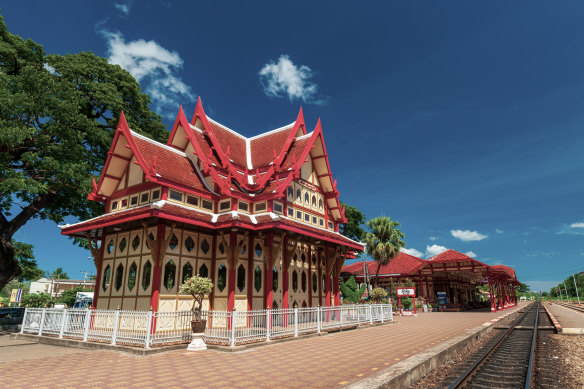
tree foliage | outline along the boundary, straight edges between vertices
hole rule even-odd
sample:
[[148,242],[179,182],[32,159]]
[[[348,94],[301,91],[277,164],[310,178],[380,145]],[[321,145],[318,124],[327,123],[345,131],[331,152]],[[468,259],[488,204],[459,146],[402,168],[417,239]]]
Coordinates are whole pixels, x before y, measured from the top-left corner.
[[53,271],[53,272],[49,274],[49,278],[54,279],[66,280],[70,278],[66,272],[64,271],[62,267],[58,267],[58,268]]
[[371,291],[370,296],[369,296],[372,301],[376,303],[381,303],[387,297],[388,293],[384,289],[380,287],[376,287]]
[[38,293],[27,294],[23,295],[21,299],[21,306],[27,306],[32,308],[36,308],[49,307],[54,306],[55,300],[50,294],[42,292],[36,292]]
[[570,299],[575,299],[580,298],[580,301],[584,301],[584,272],[579,274],[571,275],[556,287],[552,288],[553,296],[558,296],[560,295],[565,299],[567,295]]
[[401,247],[405,247],[404,234],[398,228],[400,223],[385,216],[370,219],[366,224],[372,231],[365,235],[366,249],[367,253],[378,263],[375,280],[377,286],[380,267],[386,265],[394,258],[399,255]]
[[352,276],[345,282],[341,279],[339,284],[341,293],[342,293],[343,299],[345,301],[356,303],[358,303],[362,296],[367,286],[364,284],[359,287],[355,280],[354,276]]
[[24,282],[35,281],[43,277],[44,271],[39,268],[34,256],[32,244],[28,244],[12,240],[12,244],[15,252],[15,257],[22,272],[16,279],[19,282]]
[[345,236],[349,238],[357,241],[361,241],[366,236],[366,231],[362,227],[365,223],[366,219],[365,215],[357,208],[341,202],[341,206],[345,206],[345,216],[347,219],[347,223],[340,225],[340,233]]
[[159,116],[149,109],[150,98],[142,92],[136,80],[126,71],[89,52],[64,55],[47,55],[40,44],[11,34],[0,15],[0,288],[22,272],[15,258],[11,237],[32,218],[48,219],[58,223],[70,215],[83,219],[91,218],[103,212],[103,206],[86,199],[92,188],[92,176],[99,174],[105,162],[122,109],[131,128],[159,140],[165,139],[165,129]]
[[520,293],[525,293],[530,292],[530,287],[528,285],[521,283],[520,282],[520,286],[517,288],[517,292]]
[[205,295],[211,293],[214,285],[209,278],[197,275],[192,277],[183,283],[179,288],[179,294],[190,294],[194,299],[192,308],[193,316],[195,320],[201,320],[202,316],[202,303]]
[[76,300],[78,291],[79,292],[91,292],[94,290],[90,288],[85,288],[82,286],[78,286],[71,289],[63,291],[59,297],[57,301],[64,304],[68,307],[72,307]]

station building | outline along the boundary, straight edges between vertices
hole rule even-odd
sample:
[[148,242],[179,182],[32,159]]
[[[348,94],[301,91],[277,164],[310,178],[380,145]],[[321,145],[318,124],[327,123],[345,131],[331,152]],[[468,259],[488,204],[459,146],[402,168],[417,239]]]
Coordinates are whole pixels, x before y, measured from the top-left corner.
[[[481,285],[487,285],[489,302],[492,311],[496,311],[517,305],[516,288],[520,285],[512,268],[502,265],[490,266],[455,250],[448,250],[427,260],[422,259],[402,252],[387,265],[380,267],[378,285],[388,289],[393,285],[402,285],[407,281],[413,282],[417,289],[416,294],[436,304],[439,292],[445,293],[448,300],[448,304],[441,304],[441,310],[449,311],[457,311],[477,307],[481,305],[480,291],[476,288]],[[373,279],[377,271],[378,262],[372,261],[365,262],[357,262],[344,266],[341,272],[341,278],[347,280],[352,274],[358,282],[364,282],[364,274],[368,274]]]
[[211,278],[215,288],[204,304],[204,309],[249,311],[253,309],[339,305],[339,275],[345,260],[355,250],[363,250],[362,245],[339,234],[339,224],[347,222],[330,166],[320,121],[312,132],[307,132],[301,109],[294,123],[251,138],[245,137],[206,116],[199,98],[192,121],[188,121],[181,107],[166,145],[156,142],[130,129],[122,113],[105,166],[89,198],[104,204],[105,213],[98,217],[71,225],[60,226],[64,235],[88,238],[98,275],[94,303],[97,309],[114,309],[170,311],[191,309],[192,297],[177,294],[183,281],[196,274]]

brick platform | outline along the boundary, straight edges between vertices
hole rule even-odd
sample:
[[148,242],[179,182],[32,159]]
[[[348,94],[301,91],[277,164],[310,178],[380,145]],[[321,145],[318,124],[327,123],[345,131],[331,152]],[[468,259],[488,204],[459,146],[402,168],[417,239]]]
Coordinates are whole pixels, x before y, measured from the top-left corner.
[[513,308],[500,312],[472,311],[466,312],[422,313],[415,317],[395,317],[399,324],[375,327],[258,347],[241,352],[227,353],[210,350],[202,352],[172,351],[161,354],[146,356],[134,356],[118,352],[77,350],[72,354],[52,355],[50,350],[43,351],[36,348],[56,346],[35,345],[9,346],[1,350],[35,347],[34,351],[26,355],[22,351],[16,354],[12,364],[4,359],[2,380],[11,383],[11,388],[53,388],[58,387],[85,388],[102,388],[125,387],[129,388],[188,387],[222,388],[226,387],[243,388],[292,388],[299,387],[322,388],[340,387],[358,382],[408,358],[475,327],[488,323],[497,318],[519,308]]

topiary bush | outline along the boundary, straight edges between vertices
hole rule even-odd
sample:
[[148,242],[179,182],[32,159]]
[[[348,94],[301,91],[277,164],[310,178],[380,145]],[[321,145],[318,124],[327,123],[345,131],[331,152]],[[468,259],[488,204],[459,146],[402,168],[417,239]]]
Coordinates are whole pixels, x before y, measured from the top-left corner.
[[194,320],[200,321],[202,317],[202,303],[205,295],[211,293],[214,285],[209,278],[205,277],[201,277],[198,275],[189,279],[182,284],[179,289],[179,293],[184,294],[190,294],[194,299],[192,308],[193,316]]
[[401,299],[402,307],[402,308],[407,310],[413,307],[413,302],[412,298],[408,297],[404,297]]
[[380,287],[377,287],[372,290],[370,294],[370,298],[373,302],[377,303],[381,303],[387,297],[387,293],[384,289]]

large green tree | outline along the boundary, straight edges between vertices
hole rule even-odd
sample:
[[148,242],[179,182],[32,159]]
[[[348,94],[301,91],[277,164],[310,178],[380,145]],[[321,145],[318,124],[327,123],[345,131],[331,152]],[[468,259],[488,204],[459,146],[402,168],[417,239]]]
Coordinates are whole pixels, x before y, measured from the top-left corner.
[[340,233],[345,236],[349,238],[357,241],[361,241],[364,239],[366,232],[362,227],[366,222],[366,218],[364,214],[357,208],[341,202],[341,206],[345,206],[345,216],[347,219],[347,223],[341,224],[340,227]]
[[122,110],[131,128],[159,140],[166,139],[165,128],[159,116],[149,109],[150,98],[142,92],[136,80],[126,71],[89,52],[64,55],[47,55],[40,44],[11,34],[0,15],[0,289],[9,281],[21,274],[11,241],[14,234],[33,218],[48,219],[58,223],[63,221],[65,216],[74,216],[83,219],[95,216],[103,211],[102,206],[87,199],[92,187],[92,176],[98,175],[106,158]]
[[12,240],[12,244],[15,252],[15,257],[22,272],[15,278],[20,282],[24,282],[35,281],[43,277],[44,271],[39,268],[34,256],[33,249],[34,245]]
[[380,267],[386,265],[394,258],[398,256],[402,247],[405,247],[404,234],[398,229],[400,223],[385,216],[370,219],[366,224],[372,230],[365,235],[366,249],[367,253],[378,263],[375,280],[375,284],[377,287]]

